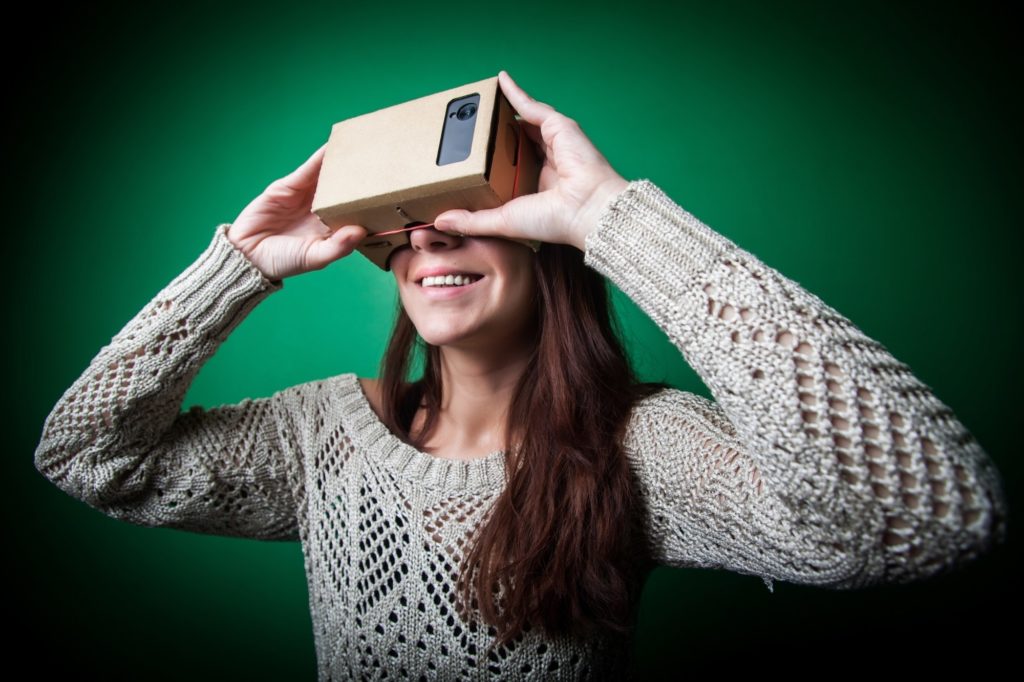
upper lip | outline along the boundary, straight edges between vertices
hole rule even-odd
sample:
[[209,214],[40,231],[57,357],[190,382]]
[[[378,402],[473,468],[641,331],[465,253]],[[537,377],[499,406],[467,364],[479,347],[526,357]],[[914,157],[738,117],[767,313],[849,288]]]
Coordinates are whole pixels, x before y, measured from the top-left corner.
[[417,271],[413,278],[415,282],[421,282],[423,278],[430,276],[467,274],[471,275],[480,276],[479,274],[471,271],[458,269],[445,266],[436,266],[423,268]]

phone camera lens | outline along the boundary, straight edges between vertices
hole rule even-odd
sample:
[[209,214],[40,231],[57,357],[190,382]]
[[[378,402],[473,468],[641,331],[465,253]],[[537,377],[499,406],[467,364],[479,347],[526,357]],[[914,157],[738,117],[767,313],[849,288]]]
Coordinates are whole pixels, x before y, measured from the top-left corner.
[[467,103],[460,107],[456,115],[459,120],[466,120],[474,116],[477,110],[477,105],[474,103]]

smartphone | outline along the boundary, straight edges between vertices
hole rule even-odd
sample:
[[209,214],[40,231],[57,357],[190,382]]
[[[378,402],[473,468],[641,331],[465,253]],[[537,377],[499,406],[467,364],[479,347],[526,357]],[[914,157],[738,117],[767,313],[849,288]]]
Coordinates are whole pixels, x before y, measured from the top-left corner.
[[467,96],[457,98],[451,101],[447,106],[436,165],[444,165],[458,162],[467,159],[471,152],[480,98],[480,94],[472,94]]

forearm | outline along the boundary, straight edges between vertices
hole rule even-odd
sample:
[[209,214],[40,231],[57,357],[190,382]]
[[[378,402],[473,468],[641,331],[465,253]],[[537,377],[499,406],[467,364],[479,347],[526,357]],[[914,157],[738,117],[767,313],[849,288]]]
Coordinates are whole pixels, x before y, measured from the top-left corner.
[[282,285],[270,283],[219,233],[215,235],[207,249],[135,316],[103,347],[80,377],[66,390],[47,418],[34,458],[37,469],[66,492],[94,505],[137,492],[142,459],[177,419],[185,393],[201,366],[255,305]]

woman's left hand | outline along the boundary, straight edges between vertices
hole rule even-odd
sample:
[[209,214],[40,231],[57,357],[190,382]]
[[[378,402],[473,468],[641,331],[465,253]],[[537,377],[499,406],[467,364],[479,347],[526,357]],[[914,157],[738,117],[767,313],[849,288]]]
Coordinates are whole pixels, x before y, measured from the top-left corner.
[[608,203],[629,184],[618,174],[584,134],[575,121],[559,113],[550,106],[532,99],[502,70],[499,74],[499,83],[507,99],[523,120],[522,124],[529,137],[537,142],[544,156],[537,193],[514,198],[498,208],[475,211],[449,210],[435,218],[434,229],[468,236],[487,236],[534,240],[574,245],[583,252],[586,236],[597,227],[597,222]]

